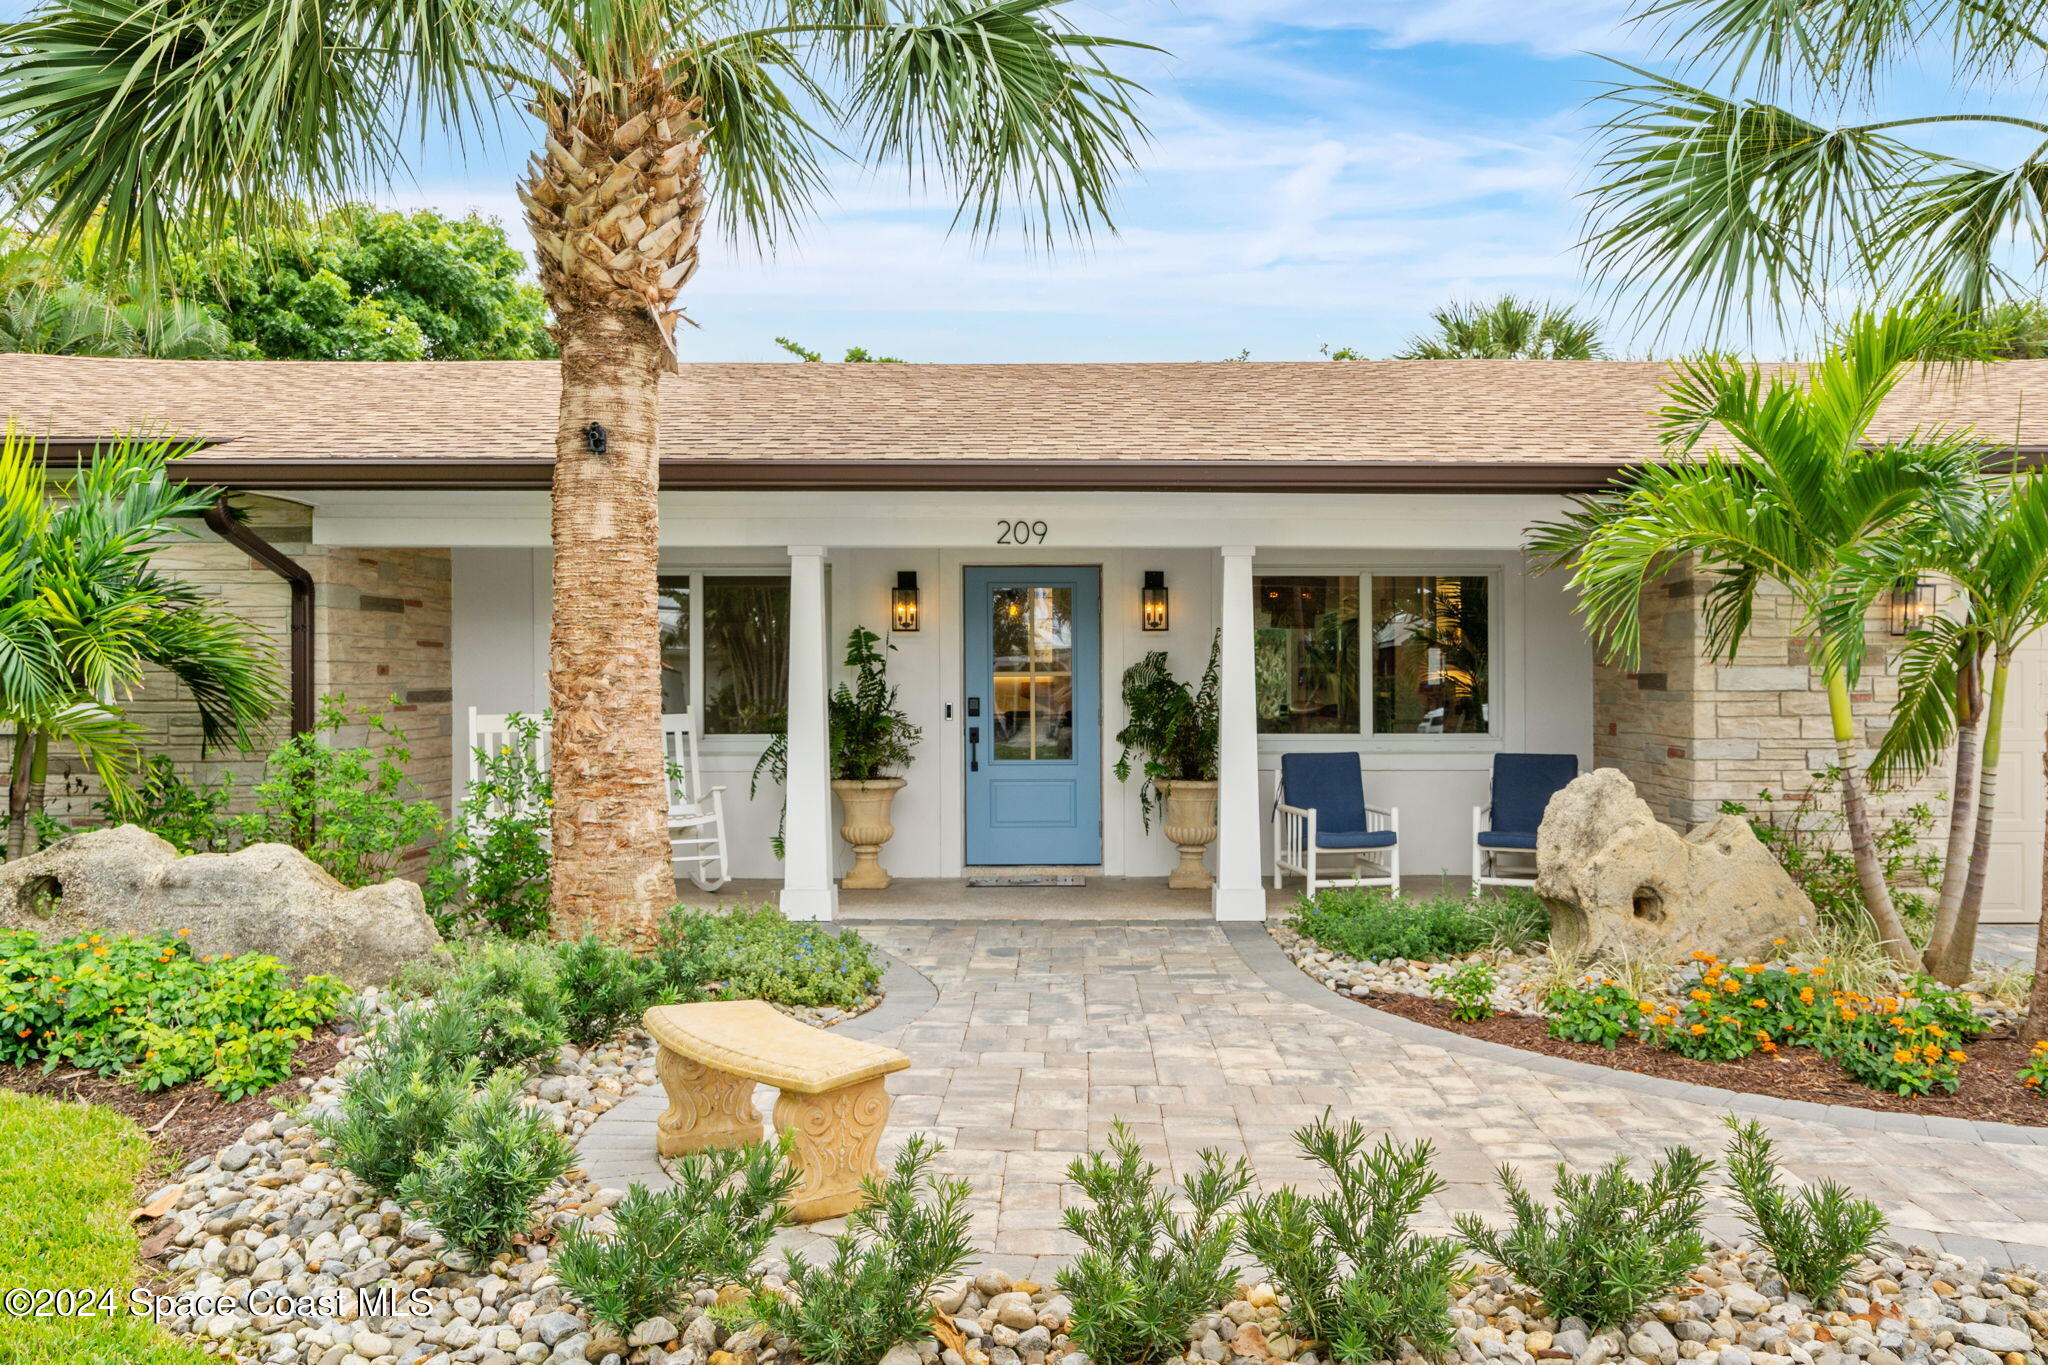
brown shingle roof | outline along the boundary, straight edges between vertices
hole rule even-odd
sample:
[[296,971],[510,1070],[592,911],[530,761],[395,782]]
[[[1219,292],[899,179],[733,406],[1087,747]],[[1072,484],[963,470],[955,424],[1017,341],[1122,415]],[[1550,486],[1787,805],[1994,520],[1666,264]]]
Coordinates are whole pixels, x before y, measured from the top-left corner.
[[[692,364],[664,383],[662,459],[672,465],[739,463],[1179,462],[1307,466],[1460,465],[1483,482],[1490,467],[1602,470],[1655,456],[1650,414],[1667,367],[1657,362],[1390,361],[998,365]],[[556,426],[557,368],[552,362],[337,363],[148,361],[0,355],[0,398],[11,421],[54,440],[88,440],[140,426],[206,439],[208,468],[277,461],[546,462]],[[2048,360],[1908,380],[1887,404],[1874,434],[1888,437],[1934,422],[1974,422],[1989,441],[2048,447]]]

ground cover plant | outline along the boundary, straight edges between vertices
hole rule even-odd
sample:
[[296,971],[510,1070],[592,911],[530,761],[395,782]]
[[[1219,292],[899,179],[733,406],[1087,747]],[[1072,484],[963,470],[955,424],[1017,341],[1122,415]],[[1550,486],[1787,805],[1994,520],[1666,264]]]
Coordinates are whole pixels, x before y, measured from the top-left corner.
[[1428,1359],[1442,1356],[1452,1346],[1451,1287],[1461,1259],[1455,1242],[1414,1232],[1411,1223],[1444,1182],[1432,1168],[1433,1147],[1425,1141],[1403,1146],[1385,1137],[1368,1149],[1364,1127],[1355,1120],[1338,1125],[1327,1116],[1294,1134],[1304,1153],[1333,1177],[1330,1187],[1309,1195],[1287,1186],[1243,1202],[1243,1246],[1264,1267],[1287,1302],[1287,1321],[1299,1338],[1329,1342],[1334,1358],[1349,1365],[1401,1357],[1407,1349]]
[[15,1365],[73,1365],[86,1361],[122,1362],[126,1365],[207,1365],[217,1358],[171,1338],[148,1319],[130,1314],[126,1298],[137,1278],[136,1239],[129,1217],[137,1183],[150,1157],[150,1142],[135,1122],[105,1108],[0,1092],[0,1228],[0,1285],[35,1293],[64,1291],[89,1302],[93,1312],[65,1316],[0,1313],[0,1359]]
[[872,1365],[897,1344],[930,1332],[930,1298],[939,1286],[973,1262],[974,1252],[968,1237],[968,1182],[937,1176],[932,1166],[941,1149],[919,1133],[909,1140],[887,1173],[862,1180],[869,1202],[849,1216],[828,1260],[815,1262],[794,1251],[788,1256],[787,1281],[798,1297],[794,1300],[763,1291],[753,1295],[753,1311],[772,1333],[791,1339],[797,1355],[811,1365]]
[[197,1080],[233,1101],[288,1078],[293,1054],[318,1026],[335,1017],[349,994],[345,984],[319,975],[297,982],[278,960],[258,953],[197,958],[182,935],[135,937],[92,933],[51,943],[20,930],[0,932],[0,1063],[47,1070],[70,1065],[105,1076],[124,1076],[148,1091]]
[[610,1210],[615,1230],[606,1236],[575,1229],[568,1234],[552,1264],[569,1294],[599,1322],[624,1333],[650,1318],[675,1313],[695,1288],[758,1284],[763,1256],[776,1232],[787,1220],[782,1204],[799,1177],[780,1143],[759,1143],[741,1147],[688,1153],[668,1165],[675,1186],[656,1192],[637,1184]]
[[1326,950],[1365,962],[1388,959],[1431,960],[1462,956],[1488,948],[1522,948],[1548,935],[1548,915],[1533,894],[1511,888],[1499,894],[1475,898],[1446,892],[1432,896],[1396,896],[1381,888],[1329,888],[1301,898],[1294,907],[1294,929]]
[[875,993],[882,973],[869,944],[852,930],[840,931],[790,921],[775,907],[736,907],[726,912],[673,908],[660,924],[650,959],[656,1003],[755,998],[787,1005],[857,1007]]
[[1511,1208],[1508,1226],[1494,1229],[1475,1213],[1459,1213],[1453,1219],[1460,1236],[1473,1251],[1497,1263],[1539,1294],[1548,1313],[1557,1317],[1578,1316],[1597,1328],[1614,1327],[1637,1316],[1648,1304],[1677,1285],[1707,1258],[1708,1249],[1700,1227],[1711,1160],[1683,1146],[1668,1149],[1645,1182],[1634,1177],[1625,1158],[1618,1157],[1592,1175],[1576,1174],[1560,1163],[1551,1205],[1537,1200],[1510,1165],[1502,1165],[1497,1178]]
[[1185,1351],[1188,1325],[1226,1299],[1237,1278],[1229,1257],[1237,1235],[1236,1203],[1251,1186],[1254,1172],[1243,1158],[1228,1164],[1217,1150],[1203,1150],[1198,1169],[1178,1184],[1188,1211],[1180,1212],[1173,1188],[1162,1183],[1160,1168],[1142,1156],[1135,1136],[1119,1119],[1112,1126],[1107,1152],[1092,1151],[1069,1164],[1067,1175],[1090,1202],[1066,1210],[1062,1224],[1086,1249],[1058,1274],[1056,1285],[1074,1304],[1069,1332],[1076,1345],[1093,1360],[1145,1365],[1174,1358]]

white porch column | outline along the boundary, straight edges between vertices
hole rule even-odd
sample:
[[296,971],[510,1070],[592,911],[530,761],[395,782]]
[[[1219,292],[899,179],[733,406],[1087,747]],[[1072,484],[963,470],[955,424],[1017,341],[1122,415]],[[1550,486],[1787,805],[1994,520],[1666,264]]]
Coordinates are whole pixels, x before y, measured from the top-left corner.
[[1220,601],[1219,796],[1216,873],[1212,896],[1213,915],[1217,921],[1256,921],[1265,919],[1266,899],[1260,871],[1259,788],[1254,660],[1253,546],[1221,547]]
[[791,546],[788,551],[791,559],[784,880],[779,906],[791,920],[828,921],[836,917],[837,888],[832,879],[833,838],[827,700],[829,687],[826,645],[825,550],[817,546]]

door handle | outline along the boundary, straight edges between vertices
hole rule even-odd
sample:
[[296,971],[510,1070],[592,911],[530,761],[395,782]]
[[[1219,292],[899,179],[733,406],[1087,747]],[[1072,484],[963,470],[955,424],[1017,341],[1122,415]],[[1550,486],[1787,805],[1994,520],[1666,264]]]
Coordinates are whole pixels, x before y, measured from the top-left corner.
[[980,737],[980,726],[969,726],[968,731],[968,737],[970,749],[970,772],[979,770],[977,745]]

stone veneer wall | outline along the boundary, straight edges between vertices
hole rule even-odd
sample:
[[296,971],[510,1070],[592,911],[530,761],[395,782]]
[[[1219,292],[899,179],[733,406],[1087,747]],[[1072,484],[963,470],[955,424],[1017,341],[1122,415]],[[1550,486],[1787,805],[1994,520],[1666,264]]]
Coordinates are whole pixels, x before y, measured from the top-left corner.
[[[1797,634],[1798,614],[1789,595],[1772,585],[1760,594],[1754,619],[1734,664],[1719,664],[1707,657],[1698,608],[1699,585],[1683,567],[1646,592],[1643,603],[1641,662],[1630,671],[1602,661],[1595,670],[1595,763],[1626,771],[1659,818],[1682,829],[1711,818],[1725,799],[1752,800],[1760,790],[1798,794],[1835,759],[1826,695],[1808,660],[1808,643]],[[1860,743],[1866,752],[1880,740],[1897,693],[1886,621],[1875,613],[1870,623],[1866,664],[1853,699]],[[1914,795],[1944,796],[1948,786],[1939,767],[1910,788]]]
[[[401,733],[393,741],[374,736],[366,725],[351,725],[340,735],[343,743],[401,743],[412,752],[406,770],[419,793],[447,807],[451,793],[450,554],[444,549],[360,549],[311,545],[311,509],[281,500],[250,496],[242,499],[250,528],[307,568],[315,580],[314,690],[316,697],[340,693],[352,714],[365,705],[379,708]],[[288,663],[289,591],[283,580],[205,530],[170,543],[157,556],[157,564],[207,591],[260,628],[276,649],[280,670]],[[145,752],[173,754],[190,775],[206,781],[230,773],[242,793],[261,776],[262,755],[216,750],[201,758],[198,714],[164,675],[152,675],[128,707],[146,729]],[[100,789],[72,754],[52,758],[49,810],[61,819],[97,823],[90,808]],[[281,714],[272,725],[264,750],[284,736],[289,717]],[[408,861],[416,869],[425,850],[417,850]]]

